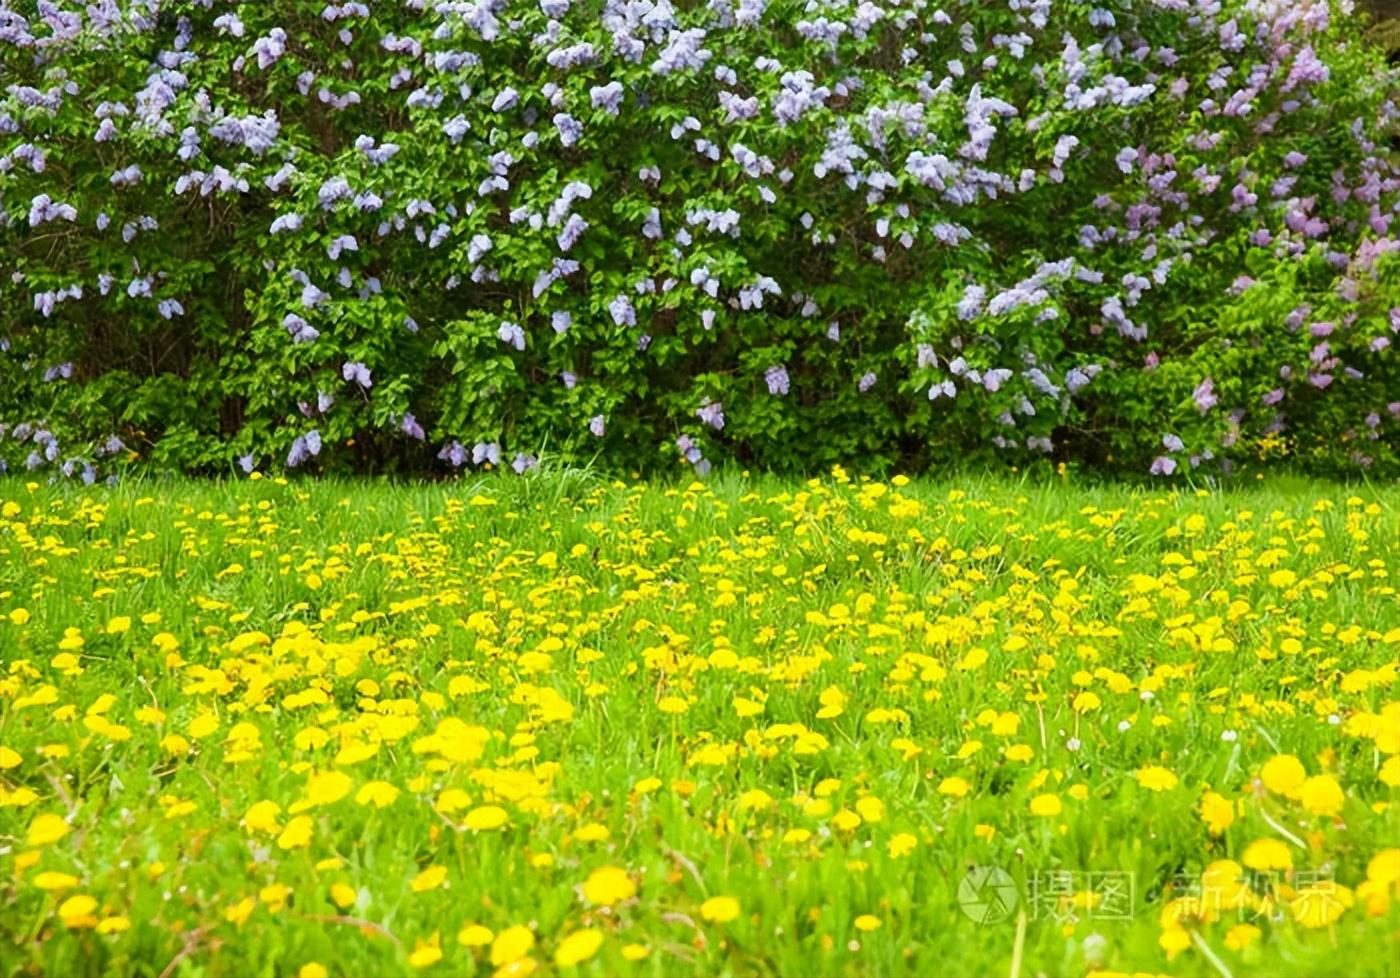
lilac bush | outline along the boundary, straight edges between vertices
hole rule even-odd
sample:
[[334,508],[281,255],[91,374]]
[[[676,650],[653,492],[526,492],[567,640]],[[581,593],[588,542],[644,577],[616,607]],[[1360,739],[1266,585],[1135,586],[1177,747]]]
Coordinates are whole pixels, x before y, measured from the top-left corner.
[[128,458],[184,469],[533,467],[540,451],[631,466],[673,461],[703,471],[727,458],[775,468],[925,466],[977,456],[1074,460],[1162,477],[1279,457],[1320,469],[1400,465],[1400,257],[1393,231],[1400,181],[1388,155],[1394,79],[1346,3],[1320,0],[963,0],[707,0],[382,0],[323,4],[140,0],[0,2],[0,461],[92,479]]

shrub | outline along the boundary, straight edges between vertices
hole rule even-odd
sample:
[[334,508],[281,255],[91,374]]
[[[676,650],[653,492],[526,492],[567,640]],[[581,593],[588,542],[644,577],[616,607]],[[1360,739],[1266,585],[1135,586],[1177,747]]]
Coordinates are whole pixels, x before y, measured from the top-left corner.
[[976,454],[1042,455],[1165,474],[1200,464],[1283,454],[1319,468],[1398,463],[1400,387],[1390,336],[1400,329],[1400,275],[1390,233],[1400,184],[1383,148],[1394,115],[1385,60],[1323,2],[841,2],[510,2],[250,3],[105,0],[77,9],[0,2],[0,355],[3,456],[19,466],[93,476],[117,459],[206,472],[240,464],[351,468],[531,464],[541,450],[635,467],[682,457],[701,470],[720,458],[773,468],[924,466]]

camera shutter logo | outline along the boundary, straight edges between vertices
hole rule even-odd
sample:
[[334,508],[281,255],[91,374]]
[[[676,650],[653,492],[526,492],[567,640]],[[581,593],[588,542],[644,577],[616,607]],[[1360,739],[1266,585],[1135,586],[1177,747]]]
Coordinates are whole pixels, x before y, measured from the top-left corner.
[[985,925],[999,923],[1009,918],[1017,905],[1019,897],[1015,882],[1007,872],[998,867],[974,866],[969,869],[958,886],[957,895],[958,904],[963,913],[977,923]]

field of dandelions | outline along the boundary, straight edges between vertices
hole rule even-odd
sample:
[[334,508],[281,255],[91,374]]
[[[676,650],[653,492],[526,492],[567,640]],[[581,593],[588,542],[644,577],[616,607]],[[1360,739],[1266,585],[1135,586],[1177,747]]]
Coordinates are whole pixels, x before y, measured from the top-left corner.
[[1396,974],[1400,907],[1399,494],[1388,489],[1297,483],[1221,492],[848,478],[841,470],[808,482],[756,479],[649,485],[563,474],[414,487],[256,478],[233,484],[137,481],[109,490],[0,481],[0,959],[5,975],[689,975],[1182,974],[1227,975]]

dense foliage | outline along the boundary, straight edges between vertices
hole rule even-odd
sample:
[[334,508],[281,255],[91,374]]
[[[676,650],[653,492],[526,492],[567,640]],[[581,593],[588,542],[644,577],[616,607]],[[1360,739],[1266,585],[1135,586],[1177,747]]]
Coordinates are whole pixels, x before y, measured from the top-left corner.
[[950,2],[445,0],[315,3],[0,0],[0,454],[12,466],[92,478],[133,457],[178,468],[530,466],[542,451],[633,466],[684,458],[701,470],[726,457],[768,467],[927,465],[973,452],[1071,459],[1163,475],[1232,460],[1287,456],[1317,467],[1395,467],[1400,449],[1400,376],[1391,339],[1400,327],[1400,261],[1391,232],[1400,181],[1386,154],[1392,76],[1343,3],[1191,0]]

